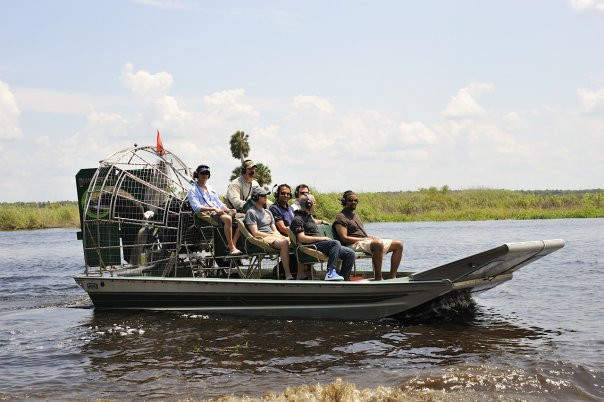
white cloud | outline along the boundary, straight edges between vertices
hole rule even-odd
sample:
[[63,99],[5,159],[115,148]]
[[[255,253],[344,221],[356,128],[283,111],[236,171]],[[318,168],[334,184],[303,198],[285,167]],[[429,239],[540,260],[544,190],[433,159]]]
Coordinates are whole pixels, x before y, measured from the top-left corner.
[[[15,92],[17,101],[23,93],[29,107],[44,109],[44,102],[64,102],[61,106],[48,105],[47,113],[61,113],[75,107],[87,121],[70,132],[58,133],[43,125],[25,139],[0,145],[3,154],[0,169],[15,171],[15,176],[0,180],[1,200],[29,200],[42,194],[49,199],[75,199],[72,175],[80,168],[97,166],[99,160],[120,149],[137,144],[152,145],[155,141],[155,128],[161,131],[165,147],[193,167],[200,163],[207,163],[213,168],[212,185],[223,194],[231,172],[238,162],[230,156],[228,141],[233,131],[243,130],[250,135],[251,158],[270,166],[274,182],[308,183],[323,191],[340,191],[350,188],[361,191],[410,190],[422,187],[447,185],[457,188],[479,185],[493,187],[521,188],[567,187],[566,182],[574,183],[579,169],[599,169],[602,165],[598,150],[602,148],[601,129],[596,119],[574,114],[571,121],[559,108],[536,105],[533,110],[509,111],[486,110],[478,102],[482,93],[493,89],[492,83],[471,83],[463,88],[451,99],[448,117],[472,117],[481,115],[479,119],[464,118],[404,119],[401,114],[380,109],[337,110],[324,98],[303,95],[282,99],[247,98],[245,89],[227,89],[183,100],[169,94],[174,79],[168,72],[153,73],[126,65],[118,77],[129,92],[110,103],[106,98],[33,89]],[[591,89],[582,89],[577,92],[586,112],[591,113],[604,109],[604,90],[599,82]],[[23,188],[9,194],[8,189],[25,182],[35,183],[39,191],[35,193]],[[42,175],[33,176],[29,167],[35,164],[53,167]],[[1,94],[11,93],[5,85],[0,87]],[[578,142],[569,132],[583,137]],[[391,172],[405,172],[396,176]]]
[[120,76],[120,80],[125,87],[131,90],[135,94],[143,96],[151,96],[155,97],[167,93],[173,83],[173,78],[171,74],[164,72],[153,74],[145,70],[140,70],[134,73],[134,65],[128,62],[123,69]]
[[231,90],[225,90],[216,92],[203,98],[204,102],[211,108],[213,113],[229,119],[246,118],[256,118],[260,115],[252,106],[241,102],[241,100],[245,95],[245,91],[242,89],[233,89]]
[[1,80],[0,83],[0,140],[8,140],[22,138],[22,133],[19,122],[20,112],[16,99],[9,86]]
[[409,144],[422,144],[420,143],[431,144],[436,141],[436,137],[433,131],[427,127],[423,123],[418,121],[413,122],[409,123],[404,122],[400,123],[399,128],[400,133],[403,135],[402,140]]
[[24,88],[15,88],[15,95],[24,111],[30,111],[46,113],[69,114],[79,115],[86,114],[89,110],[92,104],[103,104],[115,107],[119,100],[117,97],[109,98],[108,97],[92,96],[81,93],[56,91],[55,90]]
[[485,113],[485,109],[477,102],[476,98],[480,96],[484,92],[492,90],[494,86],[490,83],[470,83],[469,85],[459,90],[457,94],[453,96],[443,112],[442,111],[443,116],[450,118],[463,118],[479,116]]
[[604,112],[604,87],[597,89],[592,89],[582,88],[577,90],[577,94],[583,108],[583,112],[589,114],[595,114],[599,113]]
[[124,67],[120,76],[120,80],[125,87],[131,90],[134,94],[138,96],[138,101],[142,103],[142,119],[149,122],[152,129],[163,129],[169,127],[178,130],[186,126],[193,116],[187,111],[181,108],[176,98],[167,94],[173,83],[173,78],[171,74],[165,72],[161,72],[153,74],[145,70],[134,71],[134,67],[131,63],[127,63]]
[[575,11],[580,12],[604,12],[604,0],[569,0],[570,4]]
[[321,113],[328,114],[333,113],[334,109],[333,105],[326,99],[322,98],[318,96],[310,95],[298,95],[294,97],[292,104],[296,109],[306,109],[315,110]]

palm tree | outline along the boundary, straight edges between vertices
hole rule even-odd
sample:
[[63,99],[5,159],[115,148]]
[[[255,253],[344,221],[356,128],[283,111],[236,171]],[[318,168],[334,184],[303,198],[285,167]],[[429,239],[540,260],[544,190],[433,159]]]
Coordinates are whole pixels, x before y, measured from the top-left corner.
[[240,176],[242,171],[242,166],[237,166],[239,167],[234,168],[232,172],[231,176],[229,180],[231,181]]
[[243,131],[237,131],[231,136],[230,143],[230,149],[233,157],[240,160],[242,165],[244,160],[248,156],[250,151],[249,141],[249,135],[244,133]]
[[271,172],[269,167],[261,163],[257,163],[257,168],[255,178],[262,187],[266,186],[264,185],[269,185],[272,181]]

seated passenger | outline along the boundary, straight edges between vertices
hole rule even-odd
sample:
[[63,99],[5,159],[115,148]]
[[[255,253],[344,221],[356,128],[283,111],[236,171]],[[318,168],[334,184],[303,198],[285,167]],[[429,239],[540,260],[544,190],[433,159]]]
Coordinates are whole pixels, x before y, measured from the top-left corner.
[[276,227],[281,234],[287,237],[287,227],[289,227],[293,218],[294,211],[288,203],[292,196],[291,189],[288,184],[282,184],[277,187],[277,191],[274,194],[276,202],[270,206],[269,210],[273,215]]
[[[300,203],[301,209],[295,212],[293,221],[290,227],[299,242],[304,245],[311,244],[320,251],[328,256],[326,280],[330,281],[337,280],[344,280],[349,278],[355,257],[355,252],[351,249],[341,245],[339,241],[331,239],[327,237],[319,236],[318,226],[312,216],[312,212],[316,209],[316,202],[313,195],[309,194],[300,199]],[[342,260],[341,276],[336,271],[336,264],[338,259]]]
[[392,279],[396,278],[396,274],[402,258],[403,248],[403,243],[397,240],[383,239],[368,235],[361,220],[355,211],[359,201],[357,195],[351,190],[344,192],[341,202],[344,208],[336,217],[333,226],[341,242],[356,251],[363,251],[372,255],[372,262],[374,269],[374,276],[375,280],[383,280],[381,270],[382,266],[383,256],[392,251],[390,277]]
[[292,208],[294,212],[300,209],[300,199],[310,193],[308,185],[304,184],[299,184],[295,189],[294,193],[295,199],[294,203],[292,204]]
[[192,186],[187,195],[188,200],[194,212],[202,212],[209,215],[214,223],[218,224],[222,223],[229,250],[229,254],[234,255],[239,255],[243,253],[237,249],[235,245],[239,237],[239,230],[237,228],[233,236],[233,221],[232,217],[235,215],[235,211],[226,207],[219,199],[216,192],[207,182],[211,175],[209,167],[205,165],[201,165],[194,171],[193,178],[198,181]]
[[288,237],[279,233],[275,225],[275,221],[270,211],[265,208],[267,191],[260,187],[257,187],[252,190],[251,198],[255,204],[245,213],[245,223],[252,236],[259,239],[268,244],[275,249],[279,251],[285,273],[286,279],[289,280],[294,279],[289,268],[289,252],[290,242]]
[[259,183],[254,178],[257,167],[252,160],[249,159],[244,161],[242,166],[241,175],[233,180],[231,182],[228,187],[226,195],[226,203],[230,208],[234,208],[239,213],[244,213],[244,207],[247,201],[249,200],[254,188],[260,187]]

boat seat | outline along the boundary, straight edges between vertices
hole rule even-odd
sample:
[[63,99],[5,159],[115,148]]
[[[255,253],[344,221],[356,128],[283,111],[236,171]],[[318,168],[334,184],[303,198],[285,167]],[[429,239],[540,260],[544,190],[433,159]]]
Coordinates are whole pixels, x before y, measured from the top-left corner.
[[[297,241],[297,238],[291,229],[292,228],[287,227],[287,232],[290,239],[290,242],[294,251],[294,254],[299,264],[311,264],[320,263],[322,270],[322,265],[328,261],[328,256],[323,253],[317,249],[315,245],[309,244],[302,244]],[[311,277],[314,281],[314,270],[312,267],[310,270]]]
[[[193,213],[194,223],[195,227],[202,233],[202,242],[208,243],[208,249],[211,254],[211,258],[217,265],[227,273],[227,277],[230,277],[232,268],[236,270],[240,277],[247,277],[241,270],[240,265],[242,259],[247,258],[247,254],[234,256],[229,255],[227,241],[225,237],[222,224],[215,222],[210,215],[203,212]],[[237,245],[239,247],[242,243],[241,238]]]
[[[239,228],[244,244],[244,248],[247,256],[251,257],[252,259],[247,277],[250,277],[255,267],[258,271],[258,276],[260,279],[262,270],[261,269],[262,260],[267,256],[276,256],[277,264],[279,263],[279,251],[270,245],[252,235],[247,228],[242,218],[237,218],[236,222]],[[279,271],[277,268],[277,279],[279,279]]]

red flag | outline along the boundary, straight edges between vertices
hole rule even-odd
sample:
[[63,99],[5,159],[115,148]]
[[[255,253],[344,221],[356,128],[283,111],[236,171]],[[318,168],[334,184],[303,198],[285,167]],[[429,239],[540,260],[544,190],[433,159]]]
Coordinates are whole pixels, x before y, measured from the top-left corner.
[[162,157],[165,153],[165,150],[161,139],[159,130],[157,130],[157,134],[156,149],[157,154],[162,155]]

